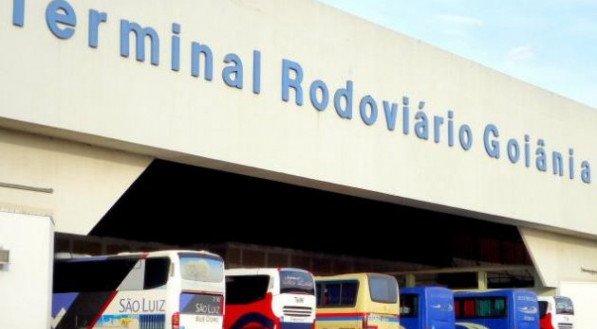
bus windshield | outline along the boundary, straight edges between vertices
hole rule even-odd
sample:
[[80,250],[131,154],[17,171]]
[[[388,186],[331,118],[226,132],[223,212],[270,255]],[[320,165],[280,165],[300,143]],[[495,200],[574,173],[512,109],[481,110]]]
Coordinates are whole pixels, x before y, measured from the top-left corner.
[[398,291],[396,279],[393,277],[385,275],[373,274],[369,274],[368,276],[370,293],[372,301],[383,303],[397,303],[398,299]]
[[181,277],[185,280],[207,282],[222,282],[224,277],[224,264],[222,260],[214,257],[209,257],[192,254],[186,254],[179,254],[180,258]]
[[556,310],[556,314],[559,314],[574,315],[574,310],[572,302],[570,298],[564,297],[555,297]]
[[303,271],[289,270],[280,270],[280,293],[299,293],[313,295],[315,294],[314,284],[314,280],[312,276],[307,272]]

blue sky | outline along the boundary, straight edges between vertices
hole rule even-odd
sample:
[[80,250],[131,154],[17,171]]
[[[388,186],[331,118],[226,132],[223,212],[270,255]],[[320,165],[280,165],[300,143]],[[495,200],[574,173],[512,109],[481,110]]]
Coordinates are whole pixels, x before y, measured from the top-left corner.
[[387,27],[520,79],[588,105],[597,108],[597,0],[453,0],[320,0],[320,1]]

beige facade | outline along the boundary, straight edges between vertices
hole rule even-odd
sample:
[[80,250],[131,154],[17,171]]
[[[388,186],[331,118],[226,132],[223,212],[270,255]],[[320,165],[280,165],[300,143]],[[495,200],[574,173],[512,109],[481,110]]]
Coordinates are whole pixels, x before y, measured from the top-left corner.
[[[46,209],[53,215],[57,232],[87,234],[155,157],[405,205],[415,206],[519,226],[545,285],[552,286],[563,280],[597,281],[596,277],[578,271],[578,267],[596,269],[597,263],[588,256],[597,253],[597,183],[594,176],[597,165],[597,111],[436,48],[343,13],[312,0],[219,1],[187,0],[172,2],[153,0],[105,1],[71,1],[63,14],[77,17],[76,23],[64,24],[46,13],[48,1],[26,1],[22,13],[9,1],[0,2],[0,39],[4,48],[0,57],[0,202],[3,207]],[[136,60],[134,33],[122,32],[123,20],[152,28],[159,43],[159,62],[150,64],[152,40],[145,40],[145,61]],[[204,55],[200,56],[198,72],[191,64],[199,46],[208,46],[213,55],[213,75],[209,81]],[[303,105],[297,105],[297,91],[284,85],[284,76],[299,81],[297,66],[302,68]],[[309,95],[310,84],[320,78],[327,87],[329,99],[325,107],[323,87],[316,89],[314,102]],[[130,56],[122,56],[121,37],[130,37]],[[231,86],[231,80],[239,84],[240,65],[229,58],[242,59],[243,88]],[[485,144],[499,142],[500,156],[497,160]],[[180,55],[172,50],[174,40],[180,40]],[[499,133],[483,134],[493,124]],[[347,108],[352,101],[352,119],[347,119]],[[428,120],[425,134],[422,124],[423,112]],[[289,101],[284,101],[284,90],[289,90]],[[181,60],[178,68],[173,67],[172,60]],[[510,139],[518,147],[506,148]],[[340,95],[338,104],[334,104],[334,94]],[[453,143],[448,129],[453,124]],[[90,34],[98,37],[94,47]],[[507,150],[519,152],[509,158]],[[105,22],[96,20],[104,12]],[[404,110],[407,96],[409,112]]]

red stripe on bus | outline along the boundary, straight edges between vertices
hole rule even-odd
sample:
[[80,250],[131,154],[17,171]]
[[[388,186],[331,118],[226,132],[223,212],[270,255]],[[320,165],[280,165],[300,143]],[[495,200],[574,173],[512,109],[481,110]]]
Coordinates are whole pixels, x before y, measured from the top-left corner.
[[97,322],[98,322],[102,315],[114,299],[118,292],[117,291],[113,291],[106,301],[102,306],[99,312],[95,316],[91,322],[89,328],[93,328]]

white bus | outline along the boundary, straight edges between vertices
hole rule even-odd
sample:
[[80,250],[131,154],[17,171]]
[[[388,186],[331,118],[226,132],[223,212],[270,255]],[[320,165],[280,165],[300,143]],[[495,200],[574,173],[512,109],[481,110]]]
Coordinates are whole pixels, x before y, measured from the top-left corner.
[[539,297],[540,321],[541,329],[573,329],[574,325],[574,309],[572,301],[570,298],[561,296]]
[[129,253],[105,256],[81,257],[65,260],[56,260],[54,266],[52,309],[52,329],[108,328],[149,329],[222,329],[225,293],[224,264],[221,256],[203,251],[157,251],[145,253]]
[[312,274],[304,270],[292,268],[259,268],[255,269],[234,269],[226,270],[226,286],[227,296],[224,329],[313,329],[316,310],[315,285]]

